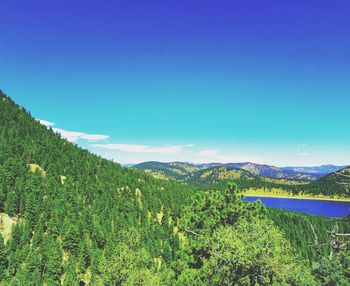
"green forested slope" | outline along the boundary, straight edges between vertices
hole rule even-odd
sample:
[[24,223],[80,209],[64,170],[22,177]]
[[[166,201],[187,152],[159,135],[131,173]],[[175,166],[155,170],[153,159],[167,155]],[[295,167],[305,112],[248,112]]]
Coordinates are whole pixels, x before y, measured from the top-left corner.
[[341,194],[346,197],[350,197],[350,168],[348,167],[341,170],[334,172],[323,177],[309,184],[309,189],[310,193],[327,193],[332,195],[337,194]]
[[[188,204],[193,191],[185,186],[155,179],[139,171],[128,169],[94,155],[73,145],[40,124],[4,94],[0,94],[0,213],[5,213],[18,221],[13,231],[12,239],[8,244],[9,248],[6,265],[6,275],[16,281],[31,280],[36,286],[39,280],[49,283],[60,281],[66,285],[72,285],[79,280],[92,281],[91,274],[99,271],[99,259],[110,256],[113,246],[118,240],[123,241],[127,235],[123,232],[131,232],[136,229],[135,247],[141,251],[146,251],[151,258],[144,263],[152,262],[152,268],[140,265],[150,271],[157,270],[153,260],[158,257],[161,262],[163,253],[175,237],[172,233],[177,224],[175,218],[179,215],[184,204]],[[33,166],[38,166],[36,173]],[[70,276],[62,273],[73,273]]]
[[144,171],[151,174],[155,177],[167,179],[184,180],[193,173],[201,169],[197,167],[188,163],[176,162],[165,163],[153,161],[148,161],[150,162],[145,162],[138,164],[132,166],[132,168]]
[[339,233],[350,233],[350,218],[343,218],[339,219],[321,216],[315,216],[277,209],[268,209],[267,216],[272,219],[277,226],[285,233],[295,250],[303,257],[307,258],[310,262],[318,260],[317,250],[313,244],[314,242],[315,236],[309,223],[311,223],[319,241],[319,243],[324,246],[321,248],[324,255],[329,255],[329,245],[331,237],[330,233],[336,225],[339,227]]

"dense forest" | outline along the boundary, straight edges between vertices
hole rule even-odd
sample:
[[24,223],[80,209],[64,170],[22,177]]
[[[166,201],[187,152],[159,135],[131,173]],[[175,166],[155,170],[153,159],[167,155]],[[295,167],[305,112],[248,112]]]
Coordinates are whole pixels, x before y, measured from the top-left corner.
[[206,190],[176,181],[157,179],[141,171],[124,168],[117,164],[99,157],[68,142],[38,122],[26,111],[1,92],[0,94],[0,285],[198,285],[350,285],[350,253],[349,244],[337,234],[350,232],[349,219],[333,219],[309,216],[265,208],[259,201],[252,203],[242,201],[243,194],[235,183],[231,183],[223,189]]

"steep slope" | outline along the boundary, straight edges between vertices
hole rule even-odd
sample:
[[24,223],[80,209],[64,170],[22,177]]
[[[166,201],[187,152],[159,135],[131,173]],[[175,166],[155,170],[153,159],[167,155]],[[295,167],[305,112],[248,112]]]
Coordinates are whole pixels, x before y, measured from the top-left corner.
[[191,174],[201,169],[200,168],[190,164],[181,162],[173,162],[167,163],[152,161],[148,162],[145,162],[138,164],[132,166],[132,168],[144,171],[144,172],[149,173],[158,178],[169,179],[182,180],[187,178]]
[[[7,222],[15,222],[10,240],[6,243],[6,253],[0,254],[0,280],[9,285],[40,285],[44,283],[48,285],[84,285],[88,283],[95,285],[111,284],[122,270],[129,277],[148,279],[146,284],[155,285],[164,283],[161,272],[166,277],[165,257],[169,258],[169,249],[175,249],[179,243],[177,231],[178,217],[194,192],[184,185],[168,181],[158,180],[138,170],[124,168],[117,164],[99,157],[79,148],[43,126],[9,98],[0,91],[0,213],[2,218],[6,218],[2,224],[6,242],[9,238]],[[0,252],[4,247],[3,242],[0,238]],[[122,256],[124,260],[116,260]]]
[[340,194],[346,197],[350,197],[350,167],[349,167],[336,171],[321,178],[309,184],[309,191],[313,193],[320,194],[319,193],[331,195],[338,195]]

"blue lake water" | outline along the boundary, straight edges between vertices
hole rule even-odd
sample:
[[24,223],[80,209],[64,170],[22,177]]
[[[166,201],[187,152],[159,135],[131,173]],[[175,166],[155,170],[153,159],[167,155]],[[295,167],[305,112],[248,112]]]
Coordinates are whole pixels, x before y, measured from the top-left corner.
[[278,208],[288,210],[315,215],[320,215],[332,217],[339,217],[346,216],[350,214],[350,202],[327,201],[319,200],[291,199],[293,198],[279,198],[259,197],[255,197],[245,197],[244,200],[249,201],[255,201],[260,199],[265,206],[274,208]]

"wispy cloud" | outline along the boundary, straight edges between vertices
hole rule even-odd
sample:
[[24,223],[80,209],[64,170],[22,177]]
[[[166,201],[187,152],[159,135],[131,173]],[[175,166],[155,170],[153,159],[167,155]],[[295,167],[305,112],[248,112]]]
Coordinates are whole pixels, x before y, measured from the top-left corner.
[[48,121],[40,119],[37,120],[43,125],[49,127],[51,127],[55,125],[55,123]]
[[[71,142],[76,142],[80,140],[85,140],[91,142],[97,142],[99,141],[108,139],[109,137],[108,135],[96,134],[90,134],[82,132],[73,131],[69,131],[59,128],[52,128],[53,131],[60,134],[63,138]],[[43,125],[47,127],[52,127],[56,125],[55,123],[46,120],[38,119],[39,122]]]
[[86,140],[92,142],[94,142],[108,139],[109,137],[108,135],[96,134],[90,134],[81,132],[69,131],[63,129],[57,128],[53,128],[53,131],[60,134],[62,137],[62,138],[66,139],[71,142],[76,142],[79,140]]
[[158,154],[176,154],[180,152],[184,147],[183,145],[172,145],[168,146],[156,147],[146,145],[132,144],[93,144],[92,147],[108,149],[112,150],[116,150],[125,152],[151,154],[149,153]]

